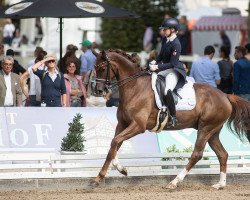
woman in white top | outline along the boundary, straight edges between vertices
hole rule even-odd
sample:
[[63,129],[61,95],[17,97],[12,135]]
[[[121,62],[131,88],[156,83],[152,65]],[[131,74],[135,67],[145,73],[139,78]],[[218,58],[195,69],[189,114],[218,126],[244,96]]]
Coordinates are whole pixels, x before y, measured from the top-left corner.
[[[26,105],[39,107],[40,105],[41,107],[41,82],[39,77],[33,73],[32,66],[30,66],[26,72],[20,77],[21,85],[21,86],[23,93],[26,97]],[[42,50],[35,60],[35,63],[40,61],[44,59],[44,56],[48,53]],[[30,79],[28,90],[28,94],[25,89],[25,85],[26,81],[25,80],[29,77]],[[41,69],[44,69],[45,66],[41,66]]]

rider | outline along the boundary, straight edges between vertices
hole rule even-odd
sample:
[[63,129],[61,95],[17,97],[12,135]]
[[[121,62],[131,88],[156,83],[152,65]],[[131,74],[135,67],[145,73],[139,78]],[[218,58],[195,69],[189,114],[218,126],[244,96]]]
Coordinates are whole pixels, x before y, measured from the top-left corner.
[[164,19],[163,23],[159,29],[163,30],[165,36],[162,40],[162,45],[160,53],[155,62],[151,62],[149,65],[150,71],[154,71],[159,72],[158,75],[165,77],[166,87],[164,93],[166,95],[165,99],[170,115],[170,125],[174,127],[177,121],[176,118],[176,111],[174,99],[172,93],[174,89],[178,89],[182,87],[185,83],[186,76],[186,72],[184,68],[182,63],[178,60],[181,52],[181,45],[177,37],[179,26],[179,21],[174,18],[167,18],[169,19]]

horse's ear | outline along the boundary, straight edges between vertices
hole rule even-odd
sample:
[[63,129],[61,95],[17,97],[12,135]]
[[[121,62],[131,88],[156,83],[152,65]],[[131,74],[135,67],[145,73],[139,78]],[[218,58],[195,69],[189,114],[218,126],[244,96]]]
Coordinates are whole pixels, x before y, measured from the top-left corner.
[[108,57],[105,51],[104,50],[100,53],[102,54],[102,59],[106,61],[108,60]]

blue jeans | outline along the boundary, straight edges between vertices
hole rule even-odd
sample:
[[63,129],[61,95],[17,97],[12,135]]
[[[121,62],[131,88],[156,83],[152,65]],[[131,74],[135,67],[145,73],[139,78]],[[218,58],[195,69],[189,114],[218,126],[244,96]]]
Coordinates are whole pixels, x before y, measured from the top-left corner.
[[36,95],[29,95],[30,102],[30,106],[39,107],[41,106],[41,101],[37,101],[36,99]]

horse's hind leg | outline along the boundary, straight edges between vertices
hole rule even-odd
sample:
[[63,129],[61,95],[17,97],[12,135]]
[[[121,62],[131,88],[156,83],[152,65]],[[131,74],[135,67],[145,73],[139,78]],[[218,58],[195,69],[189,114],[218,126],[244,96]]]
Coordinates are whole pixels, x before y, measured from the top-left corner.
[[221,125],[216,127],[212,126],[206,126],[202,128],[199,129],[201,130],[198,130],[196,143],[195,144],[194,150],[188,163],[184,169],[177,175],[175,179],[168,184],[167,188],[171,189],[175,189],[176,188],[178,183],[182,181],[194,165],[202,158],[204,149],[206,144],[211,137],[221,129]]
[[226,176],[227,164],[228,154],[227,152],[222,145],[219,139],[219,131],[218,133],[211,137],[208,142],[210,146],[216,154],[220,163],[220,181],[216,184],[211,187],[213,187],[217,189],[221,189],[225,187],[226,185]]
[[116,155],[117,155],[117,151],[119,144],[120,144],[124,141],[142,132],[144,132],[137,124],[136,122],[132,122],[130,125],[119,134],[114,137],[111,143],[111,146],[105,161],[103,166],[98,175],[95,179],[95,184],[97,184],[98,185],[100,181],[104,178],[107,172],[109,166],[112,160],[115,159]]

